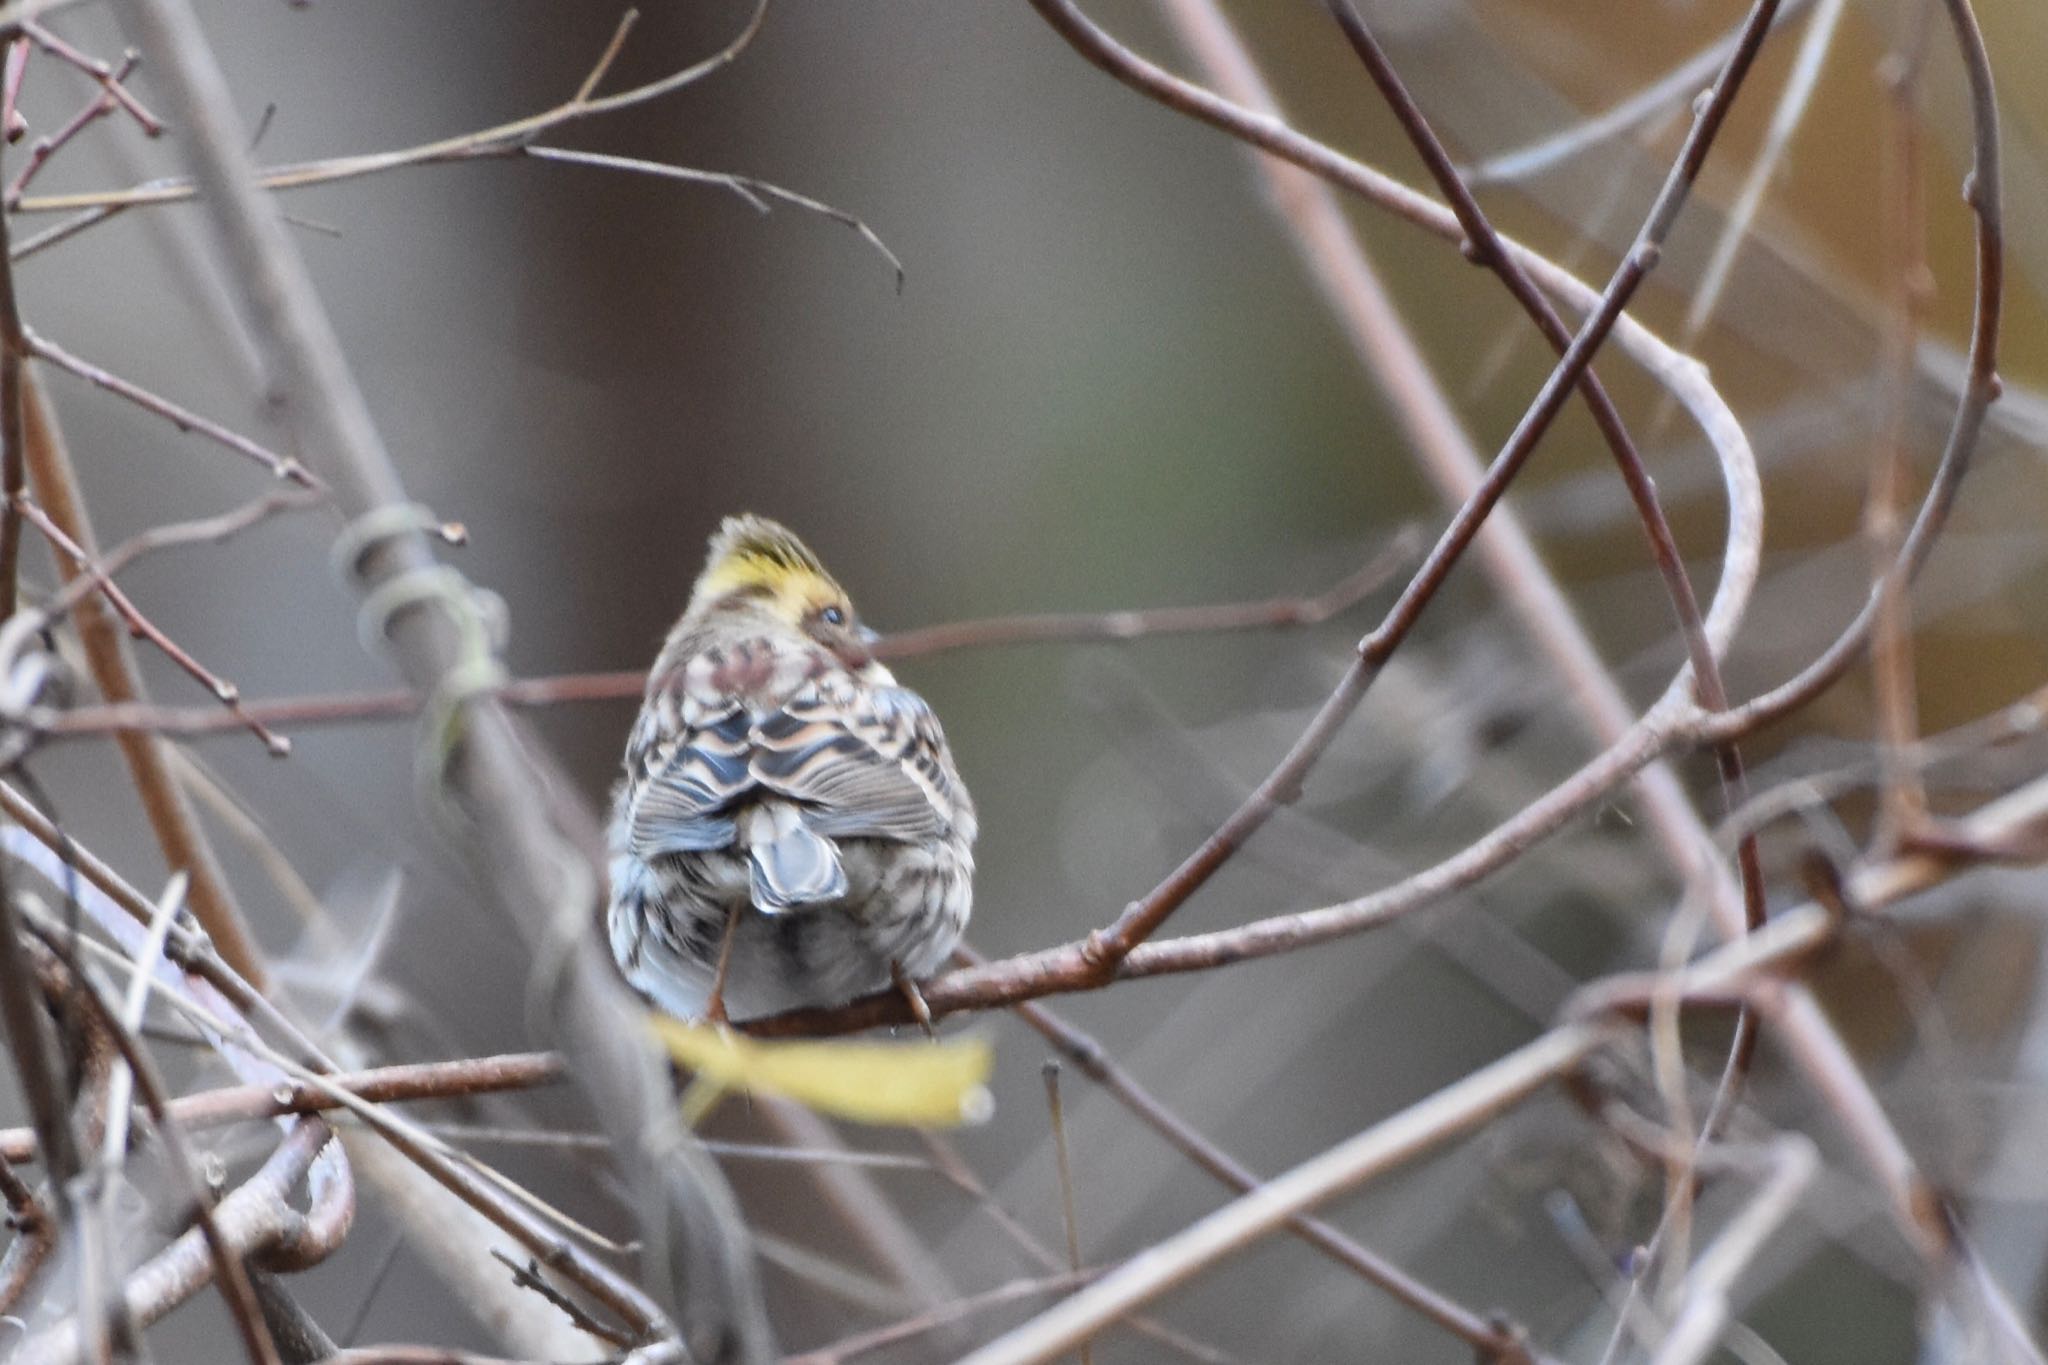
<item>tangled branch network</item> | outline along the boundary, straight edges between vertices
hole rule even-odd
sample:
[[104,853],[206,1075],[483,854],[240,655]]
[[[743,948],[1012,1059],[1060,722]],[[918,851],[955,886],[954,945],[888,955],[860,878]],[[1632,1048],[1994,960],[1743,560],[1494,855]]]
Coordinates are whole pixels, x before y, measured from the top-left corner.
[[[213,1292],[249,1361],[467,1359],[439,1346],[355,1347],[397,1248],[435,1266],[472,1317],[518,1358],[832,1363],[882,1356],[1028,1365],[1114,1345],[1207,1360],[1287,1353],[1277,1320],[1219,1346],[1174,1292],[1284,1232],[1409,1329],[1494,1362],[1773,1359],[1744,1310],[1787,1274],[1768,1254],[1837,1181],[1889,1220],[1876,1252],[1927,1313],[1929,1352],[1958,1341],[1978,1360],[2037,1361],[2042,1275],[2019,1281],[1895,1115],[1868,1059],[1822,1006],[1829,963],[1900,953],[1900,932],[1946,913],[1939,891],[2048,854],[2048,782],[2037,760],[2048,687],[1923,736],[1917,582],[1945,533],[1999,397],[2007,229],[1992,62],[1970,0],[1911,1],[1882,73],[1884,283],[1867,310],[1887,391],[1864,498],[1865,577],[1853,612],[1766,687],[1745,652],[1774,596],[1755,428],[1697,356],[1769,231],[1767,201],[1817,101],[1845,16],[1836,0],[1753,0],[1737,25],[1649,84],[1531,143],[1462,162],[1452,148],[1462,113],[1369,9],[1330,0],[1314,31],[1390,119],[1429,190],[1302,131],[1214,0],[1156,0],[1193,77],[1131,49],[1069,0],[1030,0],[1047,33],[1126,91],[1244,147],[1281,232],[1422,477],[1450,510],[1436,531],[1387,530],[1355,570],[1322,591],[1221,603],[961,620],[883,638],[880,657],[1281,631],[1311,656],[1334,624],[1383,602],[1312,712],[1214,825],[1135,900],[1021,921],[1087,926],[1050,946],[960,960],[919,987],[744,1022],[759,1039],[818,1038],[959,1015],[1013,1019],[1058,1057],[1044,1075],[1062,1248],[1008,1210],[1017,1191],[976,1172],[986,1154],[933,1133],[864,1145],[798,1107],[762,1095],[738,1137],[684,1123],[667,1061],[592,929],[602,887],[590,814],[515,712],[638,698],[639,670],[513,677],[502,660],[507,609],[442,555],[469,533],[414,500],[291,233],[292,193],[415,168],[488,160],[572,166],[723,190],[760,211],[790,206],[850,229],[904,282],[904,265],[864,219],[772,181],[554,141],[624,111],[648,111],[735,64],[769,23],[765,3],[710,57],[608,94],[638,20],[627,13],[567,98],[535,114],[398,149],[269,166],[188,0],[119,0],[128,50],[96,57],[65,0],[0,5],[0,129],[22,152],[0,196],[0,1001],[19,1114],[0,1134],[1,1312],[14,1360],[63,1362],[142,1354],[155,1323]],[[1307,982],[1339,942],[1437,935],[1452,922],[1565,979],[1551,1007],[1519,1036],[1263,1176],[1191,1111],[1197,1095],[1057,1013],[1054,999],[1282,959]],[[455,1057],[413,1055],[366,1029],[400,892],[345,928],[190,740],[219,734],[301,764],[291,732],[413,718],[421,804],[467,863],[485,914],[530,965],[519,986],[542,1046]],[[1273,839],[1313,826],[1301,800],[1431,648],[1420,632],[1452,614],[1447,586],[1473,568],[1579,745],[1575,766],[1499,812],[1479,835],[1325,899],[1180,933],[1168,925]],[[1651,1192],[1619,1266],[1560,1180],[1557,1240],[1582,1253],[1585,1303],[1564,1326],[1532,1295],[1510,1312],[1370,1219],[1328,1207],[1561,1097],[1574,1130],[1619,1156]],[[73,350],[61,320],[28,322],[16,275],[120,218],[160,232],[164,205],[202,212],[246,365],[231,380],[278,420],[259,438]],[[360,637],[402,676],[393,688],[253,697],[163,622],[133,570],[324,511],[341,518],[332,562],[360,603]],[[1645,702],[1633,698],[1509,497],[1576,407],[1613,463],[1676,654]],[[1487,455],[1367,248],[1354,207],[1402,224],[1486,272],[1516,310],[1509,344],[1549,348],[1509,434]],[[1617,809],[1671,895],[1655,915],[1630,905],[1632,958],[1617,969],[1569,977],[1475,904],[1564,836]],[[189,435],[265,485],[238,503],[101,544],[47,377]],[[1933,325],[1925,279],[1960,272],[1932,249],[1923,122],[1938,37],[1964,75],[1973,243],[1968,344],[1939,456],[1914,501],[1912,392]],[[1091,1127],[1061,1089],[1061,1063],[1086,1076],[1119,1126],[1133,1120],[1227,1191],[1224,1201],[1086,1255]],[[1603,283],[1502,228],[1505,193],[1620,146],[1660,171]],[[56,753],[110,741],[170,876],[158,894],[62,820]],[[1769,784],[1755,761],[1850,679],[1867,687],[1869,740],[1853,762]],[[1721,496],[1710,592],[1653,472],[1680,411],[1714,464]],[[85,141],[115,135],[175,139],[185,171],[110,190],[46,190]],[[350,1326],[316,1318],[294,1276],[343,1274],[364,1206],[398,1231]],[[328,1004],[265,949],[256,903],[294,904],[347,979]],[[990,1279],[885,1179],[946,1190],[1025,1272]],[[776,1235],[744,1170],[793,1164],[833,1235]],[[1721,174],[1737,183],[1702,270],[1674,279],[1675,234],[1710,211]],[[569,1131],[479,1120],[551,1087],[594,1126]],[[1942,799],[1940,774],[2016,753],[1994,791],[1965,805]],[[1682,346],[1644,323],[1653,282],[1687,294]],[[1754,148],[1744,120],[1795,34],[1800,45]],[[78,86],[59,118],[30,117],[30,93],[61,76]],[[144,683],[161,662],[209,703],[163,704]],[[603,1162],[598,1214],[582,1186],[531,1169]],[[1319,1019],[1286,1044],[1296,1058],[1340,1007],[1302,990]],[[1707,800],[1685,778],[1692,757],[1713,764]],[[824,1322],[826,1342],[789,1356],[784,1343]],[[1511,990],[1478,953],[1471,974]],[[39,546],[55,580],[30,581]]]

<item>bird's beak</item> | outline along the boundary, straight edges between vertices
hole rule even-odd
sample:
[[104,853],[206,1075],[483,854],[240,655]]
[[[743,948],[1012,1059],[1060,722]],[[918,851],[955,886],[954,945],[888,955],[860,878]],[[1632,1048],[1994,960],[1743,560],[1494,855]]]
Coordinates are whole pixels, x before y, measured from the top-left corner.
[[864,645],[871,647],[879,643],[883,637],[881,633],[869,626],[862,624],[856,628],[855,634],[857,639]]

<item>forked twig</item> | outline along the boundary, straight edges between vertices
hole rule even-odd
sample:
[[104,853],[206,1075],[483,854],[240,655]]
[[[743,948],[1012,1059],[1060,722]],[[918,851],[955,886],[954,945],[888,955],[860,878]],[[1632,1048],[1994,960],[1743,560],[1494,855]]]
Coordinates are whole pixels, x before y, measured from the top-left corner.
[[[594,93],[616,58],[637,15],[629,9],[595,64],[570,100],[542,112],[480,130],[392,151],[357,154],[251,172],[259,186],[274,192],[338,183],[405,167],[520,156],[584,164],[725,188],[762,210],[773,199],[849,226],[889,261],[900,289],[903,279],[902,263],[864,221],[845,211],[755,177],[700,170],[641,159],[536,146],[539,138],[587,119],[653,102],[708,76],[736,59],[756,35],[767,12],[767,0],[758,0],[749,20],[734,39],[713,55],[663,77],[611,95]],[[75,216],[15,248],[16,260],[32,255],[131,208],[188,201],[198,192],[190,179],[176,178],[153,181],[123,190],[21,197],[16,206],[23,213],[70,213]]]

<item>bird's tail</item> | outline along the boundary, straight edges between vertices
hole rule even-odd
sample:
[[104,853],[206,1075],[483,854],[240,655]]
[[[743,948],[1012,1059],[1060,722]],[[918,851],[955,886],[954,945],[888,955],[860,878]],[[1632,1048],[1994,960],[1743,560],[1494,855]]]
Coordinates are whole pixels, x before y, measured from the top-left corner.
[[741,834],[749,852],[751,900],[765,914],[777,914],[814,903],[834,901],[846,895],[847,879],[834,842],[810,829],[795,806],[774,800],[751,808],[741,822]]

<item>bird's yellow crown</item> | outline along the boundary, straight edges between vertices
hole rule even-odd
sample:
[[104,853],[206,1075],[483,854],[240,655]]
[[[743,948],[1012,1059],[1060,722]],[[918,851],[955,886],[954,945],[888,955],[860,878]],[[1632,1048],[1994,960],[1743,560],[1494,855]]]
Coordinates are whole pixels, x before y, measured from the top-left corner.
[[791,530],[753,513],[726,518],[711,540],[707,561],[692,593],[692,610],[741,594],[753,597],[795,622],[816,610],[833,604],[848,610],[846,595],[815,555]]

